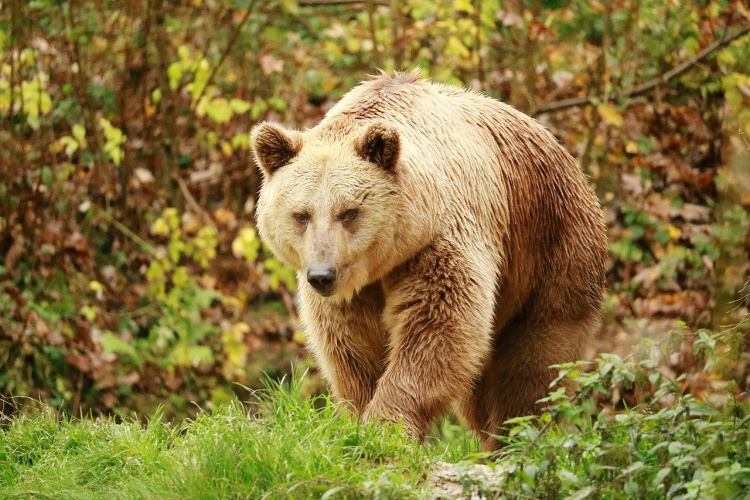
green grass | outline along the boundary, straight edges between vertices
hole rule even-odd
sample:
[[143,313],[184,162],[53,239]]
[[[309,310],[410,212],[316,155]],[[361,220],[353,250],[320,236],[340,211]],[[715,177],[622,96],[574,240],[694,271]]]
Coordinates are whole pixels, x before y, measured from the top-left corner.
[[[466,470],[471,462],[490,464],[502,482],[460,477],[466,492],[473,489],[489,498],[686,498],[747,499],[750,488],[750,398],[742,375],[739,343],[723,342],[721,334],[704,334],[695,343],[695,351],[704,360],[700,375],[714,381],[724,376],[728,403],[717,407],[686,391],[685,376],[669,379],[660,372],[657,357],[625,360],[613,355],[603,355],[585,372],[576,363],[560,367],[561,378],[574,379],[580,388],[571,399],[558,389],[547,398],[551,409],[541,416],[511,420],[505,449],[493,458],[477,452],[477,443],[463,428],[445,419],[425,445],[408,440],[398,426],[361,426],[355,418],[323,396],[306,398],[297,380],[290,385],[275,384],[259,395],[258,411],[251,414],[238,402],[179,425],[164,422],[157,413],[145,426],[134,420],[119,423],[104,420],[56,418],[52,413],[38,410],[0,425],[0,499],[9,498],[139,498],[211,499],[218,498],[429,498],[433,493],[427,478],[437,462],[461,463],[456,471]],[[609,393],[610,404],[624,394],[639,395],[639,405],[617,411],[596,405],[597,397]]]
[[328,494],[334,498],[407,498],[425,496],[425,478],[434,460],[455,461],[477,449],[477,444],[466,432],[446,421],[437,432],[442,435],[452,434],[449,441],[433,439],[433,445],[418,445],[408,440],[397,426],[363,426],[324,396],[306,400],[294,384],[290,386],[278,385],[261,395],[260,412],[251,416],[240,403],[229,405],[211,413],[202,413],[194,420],[179,426],[170,425],[155,415],[145,426],[136,421],[116,422],[90,419],[60,420],[40,411],[16,419],[0,433],[0,498],[161,498],[287,498],[321,497]]

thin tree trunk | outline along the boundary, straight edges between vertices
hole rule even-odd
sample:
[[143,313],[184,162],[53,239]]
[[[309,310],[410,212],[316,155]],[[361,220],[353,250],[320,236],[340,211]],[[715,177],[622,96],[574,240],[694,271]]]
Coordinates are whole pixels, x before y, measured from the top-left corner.
[[374,0],[368,0],[367,5],[369,27],[370,29],[370,35],[373,46],[373,63],[376,68],[382,69],[382,63],[377,40],[377,28],[375,18],[376,5]]
[[475,0],[474,3],[475,15],[474,22],[476,31],[475,36],[476,71],[476,75],[479,86],[479,90],[484,90],[486,79],[482,54],[482,39],[483,31],[481,15],[483,5],[482,4],[482,0]]
[[158,176],[161,182],[161,187],[173,206],[182,207],[182,202],[181,190],[177,189],[176,179],[177,171],[176,150],[174,142],[175,134],[176,107],[174,94],[169,85],[167,69],[170,63],[167,49],[169,45],[165,23],[166,11],[165,0],[153,0],[150,6],[150,10],[153,17],[152,25],[154,29],[157,60],[158,85],[161,92],[160,109],[161,127],[160,134],[162,155],[161,170]]
[[391,11],[393,22],[392,32],[393,42],[393,49],[394,69],[400,70],[403,63],[403,52],[401,44],[402,40],[401,40],[403,33],[403,18],[401,10],[401,0],[391,0]]

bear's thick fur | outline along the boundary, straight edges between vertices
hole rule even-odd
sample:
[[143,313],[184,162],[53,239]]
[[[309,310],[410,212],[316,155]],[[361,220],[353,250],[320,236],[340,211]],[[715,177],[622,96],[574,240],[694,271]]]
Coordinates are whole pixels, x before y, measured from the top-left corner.
[[260,236],[280,259],[298,271],[300,305],[309,344],[335,397],[349,402],[368,419],[378,416],[403,419],[410,432],[423,437],[431,420],[453,405],[479,436],[486,450],[498,447],[494,435],[506,419],[539,411],[537,400],[545,396],[557,372],[548,366],[580,359],[600,320],[607,238],[597,198],[574,160],[538,122],[506,105],[478,93],[421,80],[412,72],[378,76],[350,91],[315,128],[299,133],[266,122],[253,130],[253,145],[264,178],[257,209]]

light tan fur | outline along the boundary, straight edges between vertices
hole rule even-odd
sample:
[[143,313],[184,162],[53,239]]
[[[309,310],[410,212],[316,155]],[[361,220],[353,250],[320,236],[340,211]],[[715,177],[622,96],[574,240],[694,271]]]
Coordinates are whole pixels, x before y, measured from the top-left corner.
[[[349,92],[314,129],[299,133],[262,123],[253,132],[255,155],[265,175],[257,210],[259,233],[275,254],[298,271],[300,304],[310,346],[336,398],[350,401],[368,419],[378,416],[401,418],[416,436],[423,436],[431,420],[454,405],[488,450],[498,447],[494,435],[506,419],[539,411],[537,400],[545,396],[556,373],[548,366],[579,359],[599,323],[607,239],[597,198],[574,160],[538,122],[506,105],[477,93],[422,80],[410,73],[376,77]],[[305,280],[309,269],[325,264],[338,272],[328,298],[321,295]]]

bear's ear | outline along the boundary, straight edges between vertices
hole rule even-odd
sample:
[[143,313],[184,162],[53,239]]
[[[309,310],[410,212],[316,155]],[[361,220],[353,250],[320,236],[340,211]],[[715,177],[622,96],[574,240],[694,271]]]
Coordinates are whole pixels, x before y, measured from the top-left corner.
[[376,164],[385,170],[391,170],[395,166],[399,156],[400,148],[400,139],[397,130],[381,122],[376,122],[368,127],[362,135],[356,145],[356,153],[365,160]]
[[300,152],[302,145],[302,141],[301,134],[296,131],[290,131],[278,125],[270,123],[261,123],[255,127],[251,133],[253,148],[257,162],[262,169],[265,175],[269,176],[281,167],[289,163]]

